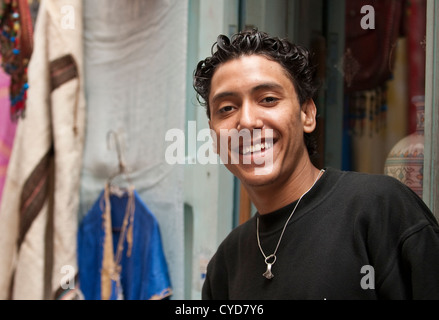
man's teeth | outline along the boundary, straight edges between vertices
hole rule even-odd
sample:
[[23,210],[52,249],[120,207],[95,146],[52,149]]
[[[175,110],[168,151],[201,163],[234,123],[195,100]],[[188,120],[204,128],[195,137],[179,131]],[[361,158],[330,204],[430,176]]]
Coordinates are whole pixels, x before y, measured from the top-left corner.
[[257,144],[252,146],[246,147],[244,148],[243,153],[245,155],[249,153],[258,152],[264,149],[268,149],[272,147],[274,145],[271,143],[263,143],[261,144]]

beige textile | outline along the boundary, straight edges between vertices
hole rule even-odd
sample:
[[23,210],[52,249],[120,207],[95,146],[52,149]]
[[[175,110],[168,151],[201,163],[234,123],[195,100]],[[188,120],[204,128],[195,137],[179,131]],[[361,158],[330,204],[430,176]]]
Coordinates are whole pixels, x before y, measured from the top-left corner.
[[[34,49],[28,69],[29,84],[26,117],[19,122],[8,169],[0,212],[0,299],[54,299],[60,287],[69,288],[73,283],[73,277],[77,271],[76,252],[76,243],[78,219],[77,214],[79,202],[79,187],[84,138],[85,110],[82,70],[83,63],[82,26],[82,0],[41,0],[34,33]],[[49,212],[53,212],[53,222],[48,224]],[[33,180],[34,187],[28,183]],[[27,193],[23,190],[27,184]],[[38,202],[40,206],[32,205]]]

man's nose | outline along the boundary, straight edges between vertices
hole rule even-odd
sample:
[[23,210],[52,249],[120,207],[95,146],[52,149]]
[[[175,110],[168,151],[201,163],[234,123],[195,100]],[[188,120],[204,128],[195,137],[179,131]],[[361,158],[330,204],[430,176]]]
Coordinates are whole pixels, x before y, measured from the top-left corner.
[[258,111],[258,107],[255,105],[250,101],[245,101],[242,105],[240,109],[240,111],[238,127],[239,130],[243,129],[247,129],[262,128],[263,124],[263,122]]

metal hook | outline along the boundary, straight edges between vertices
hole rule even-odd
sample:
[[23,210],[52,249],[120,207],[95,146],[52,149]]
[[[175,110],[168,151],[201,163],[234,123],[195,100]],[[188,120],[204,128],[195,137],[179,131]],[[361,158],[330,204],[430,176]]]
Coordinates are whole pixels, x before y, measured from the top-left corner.
[[125,165],[120,145],[119,140],[117,133],[112,130],[110,130],[107,134],[107,146],[109,150],[110,148],[110,140],[111,136],[113,136],[115,142],[119,165],[119,173],[125,173]]

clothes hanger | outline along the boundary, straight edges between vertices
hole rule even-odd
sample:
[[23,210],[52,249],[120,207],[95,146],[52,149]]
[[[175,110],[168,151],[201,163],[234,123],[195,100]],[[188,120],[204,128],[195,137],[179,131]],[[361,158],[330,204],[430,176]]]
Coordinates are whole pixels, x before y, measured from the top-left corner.
[[[104,250],[103,270],[105,269],[104,279],[105,295],[110,296],[112,288],[111,280],[115,280],[117,288],[118,296],[122,295],[120,278],[122,269],[121,262],[125,240],[127,243],[127,256],[131,256],[133,240],[133,228],[135,204],[133,193],[133,184],[127,172],[126,167],[121,148],[118,135],[111,129],[107,134],[107,148],[110,149],[110,139],[113,138],[116,148],[119,170],[108,178],[105,193],[105,211],[104,226],[107,233],[104,246],[107,245],[107,251]],[[121,195],[125,193],[120,186],[113,185],[113,179],[120,175],[124,176],[125,180],[128,184],[128,198],[126,207],[121,226],[113,226],[113,213],[110,202],[109,194],[114,193]],[[117,243],[116,251],[113,253],[113,243],[112,232],[119,232]]]
[[110,140],[113,136],[113,139],[115,143],[118,160],[118,166],[119,170],[108,178],[107,183],[111,186],[114,179],[118,176],[123,176],[130,187],[132,184],[132,182],[127,172],[125,163],[123,155],[121,149],[119,139],[117,133],[112,130],[110,130],[107,134],[107,145],[108,149],[111,149]]

